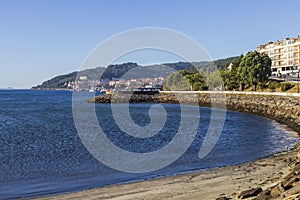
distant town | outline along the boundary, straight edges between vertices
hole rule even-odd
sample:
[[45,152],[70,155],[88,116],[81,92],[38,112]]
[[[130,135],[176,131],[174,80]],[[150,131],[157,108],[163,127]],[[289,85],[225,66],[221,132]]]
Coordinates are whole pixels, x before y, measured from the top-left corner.
[[88,90],[92,92],[95,91],[107,90],[108,89],[122,91],[132,91],[136,89],[137,88],[149,88],[162,89],[162,88],[164,81],[164,77],[151,78],[131,79],[128,80],[116,78],[109,79],[93,80],[88,80],[87,76],[80,76],[77,80],[68,82],[66,86],[70,89],[76,91]]

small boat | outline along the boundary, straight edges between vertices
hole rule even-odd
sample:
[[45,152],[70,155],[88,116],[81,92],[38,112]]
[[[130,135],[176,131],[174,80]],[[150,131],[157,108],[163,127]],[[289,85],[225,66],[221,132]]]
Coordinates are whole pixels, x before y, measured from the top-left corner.
[[105,94],[112,94],[112,91],[111,90],[107,90],[106,89]]
[[100,90],[93,91],[95,92],[95,96],[98,96],[104,94],[112,94],[112,91],[108,89],[101,89],[103,90],[98,91]]

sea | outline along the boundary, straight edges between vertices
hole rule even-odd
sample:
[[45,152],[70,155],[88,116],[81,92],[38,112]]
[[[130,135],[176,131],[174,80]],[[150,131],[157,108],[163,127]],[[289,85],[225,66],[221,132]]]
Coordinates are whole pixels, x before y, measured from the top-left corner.
[[[284,126],[272,120],[254,115],[236,112],[227,111],[222,131],[215,145],[209,154],[203,158],[199,158],[199,152],[210,124],[212,109],[201,107],[186,106],[186,109],[199,109],[200,116],[188,116],[192,118],[199,118],[199,124],[193,141],[187,149],[177,160],[162,168],[153,171],[137,173],[123,171],[110,166],[95,157],[84,144],[75,124],[72,97],[74,92],[68,91],[14,90],[0,90],[0,199],[28,198],[46,196],[123,183],[133,182],[203,170],[238,164],[256,160],[290,149],[299,142],[296,136],[290,133]],[[115,121],[110,104],[93,104],[99,124],[109,140],[115,145],[129,152],[147,153],[156,151],[172,142],[180,125],[183,105],[173,104],[161,104],[166,114],[166,122],[161,130],[157,134],[147,138],[137,137],[126,134]],[[129,106],[129,111],[133,122],[138,126],[143,127],[150,123],[149,111],[153,104],[140,103],[138,104],[121,104],[117,106]],[[80,92],[80,97],[76,102],[83,105],[90,104],[85,101],[92,95],[88,92]],[[163,155],[155,159],[165,159],[167,155]],[[115,157],[108,153],[108,157]],[[160,115],[153,110],[154,114]]]

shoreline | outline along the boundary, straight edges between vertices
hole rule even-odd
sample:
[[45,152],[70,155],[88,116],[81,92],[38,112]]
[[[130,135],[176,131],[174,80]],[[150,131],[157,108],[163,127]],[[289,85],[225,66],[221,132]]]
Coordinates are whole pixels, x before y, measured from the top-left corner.
[[297,93],[286,93],[280,94],[257,92],[222,92],[214,91],[210,92],[206,91],[162,91],[157,94],[152,95],[144,94],[137,94],[117,93],[100,95],[86,101],[86,102],[91,103],[161,103],[178,104],[197,105],[201,107],[209,107],[252,114],[272,119],[279,123],[284,124],[295,131],[300,135],[300,95]]
[[[216,199],[219,197],[229,197],[235,199],[239,192],[252,188],[260,187],[266,190],[272,186],[276,185],[292,169],[293,165],[298,159],[298,154],[300,147],[298,143],[295,148],[275,155],[270,155],[269,157],[246,163],[237,165],[193,172],[131,183],[123,183],[115,185],[58,195],[46,197],[36,198],[41,200],[56,199],[62,200],[69,199],[122,199],[169,199],[173,200],[178,199]],[[275,96],[259,95],[253,94],[249,96],[244,94],[230,94],[227,99],[219,98],[220,103],[225,103],[228,110],[230,110],[258,115],[272,119],[291,128],[296,132],[298,137],[300,133],[299,128],[299,98],[290,96]],[[137,103],[147,102],[178,103],[178,100],[168,93],[154,98],[146,95],[141,95],[137,98],[128,97],[123,95],[120,99],[114,98],[123,101],[129,101]],[[209,107],[211,100],[208,94],[198,94],[198,100],[199,106]],[[94,98],[94,102],[101,103],[111,103],[111,95],[101,95],[101,99]],[[188,103],[192,100],[187,98],[184,103]],[[296,109],[290,107],[294,105]],[[279,103],[273,103],[278,100]],[[185,97],[188,92],[185,92]]]
[[182,174],[129,183],[124,183],[108,186],[63,194],[59,194],[48,196],[32,198],[38,200],[48,200],[52,199],[63,200],[76,199],[74,200],[103,199],[120,199],[124,200],[135,199],[139,200],[146,199],[150,200],[163,199],[173,200],[182,199],[199,199],[212,200],[223,197],[235,198],[237,194],[241,191],[256,187],[261,187],[264,189],[277,184],[283,176],[287,175],[292,168],[293,164],[297,161],[300,144],[297,144],[293,149],[279,153],[275,155],[270,155],[269,157],[242,164],[186,173]]

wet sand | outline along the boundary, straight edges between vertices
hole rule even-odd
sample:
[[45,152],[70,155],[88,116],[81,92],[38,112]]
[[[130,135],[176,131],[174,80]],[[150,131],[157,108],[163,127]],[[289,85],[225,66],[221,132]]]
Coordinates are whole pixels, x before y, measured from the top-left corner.
[[173,176],[145,181],[111,186],[87,190],[66,194],[46,197],[37,199],[46,200],[52,199],[63,200],[102,199],[125,200],[133,199],[140,200],[148,200],[167,199],[171,200],[184,199],[193,199],[197,200],[202,199],[208,200],[217,198],[223,196],[235,198],[238,192],[244,190],[255,187],[262,187],[263,189],[277,183],[281,178],[289,172],[291,166],[297,159],[299,149],[299,145],[293,149],[268,158],[262,159],[256,161],[234,166],[226,167],[180,175]]

